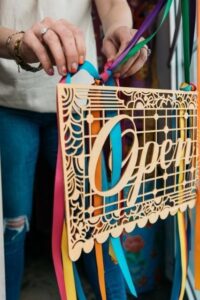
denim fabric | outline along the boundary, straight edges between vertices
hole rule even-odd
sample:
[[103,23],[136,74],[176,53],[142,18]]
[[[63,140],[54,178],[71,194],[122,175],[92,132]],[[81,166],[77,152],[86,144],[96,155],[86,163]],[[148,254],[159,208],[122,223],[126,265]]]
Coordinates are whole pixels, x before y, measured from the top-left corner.
[[[24,265],[24,243],[26,234],[32,211],[32,203],[33,187],[35,172],[39,149],[42,150],[50,165],[55,169],[57,149],[57,122],[55,113],[41,113],[5,108],[0,106],[0,140],[2,173],[3,203],[5,230],[4,236],[5,242],[5,256],[7,300],[19,300],[20,288]],[[126,295],[124,281],[119,266],[112,262],[108,253],[108,247],[106,243],[104,246],[104,256],[107,297],[108,300],[126,300]],[[90,254],[84,255],[84,262],[89,279],[97,295],[97,299],[101,299],[98,286],[98,279],[94,251]],[[25,225],[17,230],[6,225],[11,220],[17,219],[22,216],[25,220]]]
[[[126,300],[127,298],[126,293],[126,289],[124,279],[122,273],[118,264],[114,263],[113,262],[109,254],[108,253],[109,251],[108,246],[108,242],[107,242],[103,244],[103,255],[105,271],[105,280],[106,288],[107,300]],[[95,255],[95,250],[92,250],[92,252],[88,254],[83,253],[84,264],[85,268],[85,272],[94,290],[97,300],[100,300],[101,298],[98,282],[97,269]]]

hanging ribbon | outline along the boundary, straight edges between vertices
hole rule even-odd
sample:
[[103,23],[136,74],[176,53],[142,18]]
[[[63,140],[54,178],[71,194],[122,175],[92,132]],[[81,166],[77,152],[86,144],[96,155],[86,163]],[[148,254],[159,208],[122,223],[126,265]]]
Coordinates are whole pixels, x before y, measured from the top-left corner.
[[193,52],[194,38],[196,22],[196,0],[190,0],[189,5],[189,16],[190,32],[190,60],[191,60]]
[[[192,61],[192,56],[194,52],[194,44],[195,30],[197,17],[196,12],[196,0],[190,0],[190,22],[190,66]],[[192,248],[192,213],[190,209],[188,212],[188,219],[187,230],[188,248],[188,260],[189,258],[189,252]],[[194,92],[197,88],[194,84],[190,83],[192,92],[193,90]],[[194,126],[194,122],[191,122],[193,123],[189,126]],[[196,160],[193,162],[196,163]],[[194,166],[196,167],[195,163]],[[187,121],[190,122],[190,120]],[[200,242],[200,239],[199,240]]]
[[73,268],[75,280],[76,289],[78,292],[78,299],[81,300],[87,300],[84,293],[80,279],[77,269],[75,264],[73,264]]
[[[103,252],[102,245],[95,241],[95,249],[97,265],[98,276],[99,280],[99,284],[102,300],[106,300],[106,293],[105,280],[105,276],[103,258]],[[101,126],[100,121],[97,120],[100,118],[100,114],[97,110],[96,112],[92,112],[93,115],[96,120],[92,123],[91,130],[91,134],[96,136],[100,130]],[[96,174],[96,176],[95,174],[97,187],[100,191],[102,188],[102,180],[101,163],[101,159],[100,157],[97,163]],[[102,205],[102,198],[99,196],[95,194],[94,197],[94,207],[101,207]],[[95,210],[94,215],[97,215],[102,213],[102,209],[97,209],[99,210]]]
[[[184,215],[179,209],[177,214],[178,224],[178,228],[180,247],[180,253],[177,254],[181,256],[181,272],[182,270],[181,282],[179,300],[182,300],[184,296],[186,284],[187,272],[188,261],[187,260],[187,246],[186,231]],[[183,186],[183,182],[185,179],[184,177],[185,175],[184,152],[181,153],[181,158],[179,168],[179,176],[178,180],[179,186],[179,199],[182,200],[184,187]],[[185,133],[185,129],[184,107],[182,111],[180,108],[179,122],[180,134],[180,138],[184,141],[186,138]]]
[[[193,51],[194,39],[195,28],[196,18],[196,0],[190,0],[190,4],[188,8],[188,3],[182,10],[182,5],[181,1],[179,1],[178,10],[176,17],[175,16],[176,22],[176,26],[174,35],[171,47],[170,48],[169,54],[168,63],[167,63],[169,67],[176,48],[176,45],[178,38],[180,30],[181,20],[183,13],[187,16],[187,8],[189,11],[189,23],[187,19],[186,18],[186,23],[184,20],[184,26],[186,29],[186,33],[184,30],[184,40],[187,36],[187,35],[189,31],[189,48],[190,62],[191,60]],[[189,28],[188,30],[188,26],[189,24]]]
[[175,26],[175,30],[173,38],[172,43],[169,50],[169,56],[167,62],[168,67],[170,68],[171,63],[175,50],[176,50],[177,42],[179,36],[181,25],[182,14],[181,5],[181,1],[179,1],[178,11],[175,18],[176,22]]
[[181,259],[180,252],[181,252],[179,235],[178,226],[178,221],[176,217],[175,222],[176,220],[175,225],[176,245],[176,253],[175,266],[175,270],[174,274],[172,290],[171,297],[170,299],[172,300],[176,300],[179,299],[180,292],[181,288],[181,276],[182,272]]
[[184,60],[184,66],[185,80],[189,85],[190,81],[190,61],[191,56],[190,51],[190,25],[188,21],[190,19],[189,14],[189,4],[188,0],[182,0],[182,10],[183,34],[183,40]]
[[64,275],[65,286],[67,297],[67,299],[70,299],[77,300],[75,284],[74,273],[73,268],[73,264],[69,257],[69,255],[67,243],[67,233],[66,224],[64,220],[63,226],[62,239],[61,246],[62,256]]
[[[112,129],[110,136],[110,147],[112,155],[112,166],[111,168],[112,172],[110,181],[109,183],[108,176],[106,170],[106,166],[105,161],[103,156],[102,158],[102,165],[103,191],[116,185],[119,180],[121,176],[122,162],[122,148],[121,127],[119,123]],[[133,296],[137,297],[137,293],[134,285],[132,279],[126,260],[123,249],[121,243],[120,238],[116,238],[110,237],[110,240],[113,251],[121,270],[130,292]],[[106,199],[106,206],[105,211],[107,216],[109,211],[113,211],[120,208],[120,203],[116,204],[117,198],[117,194],[116,196],[108,197]],[[106,117],[110,118],[116,116],[118,112],[112,111],[106,113]],[[113,86],[116,84],[111,76],[105,85]]]
[[[189,245],[191,238],[191,223],[189,214],[185,214],[178,210],[177,218],[176,235],[176,259],[174,279],[171,298],[173,300],[177,299],[182,300],[184,296],[187,277],[188,260],[190,245]],[[187,91],[191,91],[193,87],[190,83],[190,67],[192,55],[194,32],[195,17],[194,14],[195,7],[194,0],[191,0],[190,6],[188,0],[182,0],[181,4],[183,24],[183,35],[184,57],[184,71],[185,79],[187,83],[181,84],[181,90]],[[182,198],[183,192],[183,188],[182,183],[184,180],[184,172],[185,166],[184,161],[182,156],[179,167],[179,179],[178,177],[180,199]],[[180,108],[179,124],[180,132],[180,136],[183,141],[187,138],[185,131],[184,109],[184,107],[182,111]],[[187,229],[186,226],[186,217],[187,219]],[[192,16],[194,20],[191,21]],[[191,22],[187,23],[189,19]],[[178,294],[180,296],[177,298]],[[186,134],[190,134],[189,132]]]
[[67,300],[64,277],[63,266],[62,262],[61,249],[62,232],[64,219],[65,206],[64,205],[64,184],[62,170],[62,159],[60,145],[59,143],[58,148],[57,160],[55,180],[54,199],[53,217],[52,236],[52,252],[55,271],[56,276],[59,290],[60,294],[61,300]]

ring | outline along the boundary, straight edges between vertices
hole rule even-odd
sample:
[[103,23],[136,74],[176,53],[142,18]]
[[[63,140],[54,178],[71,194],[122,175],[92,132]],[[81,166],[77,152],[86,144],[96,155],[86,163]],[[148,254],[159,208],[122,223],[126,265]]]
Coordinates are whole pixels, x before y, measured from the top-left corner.
[[144,48],[147,52],[147,56],[148,58],[151,54],[151,49],[149,49],[147,45],[145,45],[141,48]]
[[151,54],[151,49],[148,48],[147,51],[147,56],[149,57]]
[[44,27],[42,28],[41,28],[40,32],[42,37],[46,34],[49,29],[49,27]]

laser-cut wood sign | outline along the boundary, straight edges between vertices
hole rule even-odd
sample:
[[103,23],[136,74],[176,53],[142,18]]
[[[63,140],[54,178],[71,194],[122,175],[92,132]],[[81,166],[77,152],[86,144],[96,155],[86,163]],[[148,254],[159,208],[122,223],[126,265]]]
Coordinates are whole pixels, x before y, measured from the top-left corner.
[[[70,258],[74,261],[78,259],[82,251],[91,252],[95,239],[102,244],[111,235],[116,238],[125,230],[129,233],[137,225],[142,228],[148,222],[155,223],[159,217],[165,219],[169,214],[174,215],[179,208],[183,212],[187,207],[191,208],[195,205],[196,195],[197,130],[197,92],[190,92],[140,89],[119,87],[91,86],[58,84],[58,103],[60,134],[63,164],[65,191],[66,217],[68,232],[68,244]],[[113,164],[112,147],[122,147],[122,160],[120,164],[120,179],[114,184],[106,188],[98,185],[97,168],[103,157],[108,179],[112,178]],[[117,125],[120,129],[120,136],[116,136],[115,144],[111,146],[110,134]],[[98,197],[97,203],[93,200]]]

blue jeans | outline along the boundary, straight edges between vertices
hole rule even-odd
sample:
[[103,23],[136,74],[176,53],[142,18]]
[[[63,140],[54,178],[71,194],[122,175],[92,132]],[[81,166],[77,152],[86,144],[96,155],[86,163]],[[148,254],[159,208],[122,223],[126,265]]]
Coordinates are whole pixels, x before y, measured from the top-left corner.
[[[39,150],[40,147],[45,155],[50,165],[55,169],[57,150],[57,125],[56,114],[52,113],[40,113],[6,108],[0,107],[0,140],[1,156],[2,176],[3,198],[4,225],[5,255],[6,283],[7,300],[19,300],[20,289],[24,266],[24,245],[26,234],[28,230],[32,211],[33,186],[36,166]],[[107,300],[126,300],[125,284],[119,266],[113,263],[108,253],[108,248],[106,243],[104,249],[105,274],[107,294]],[[97,299],[101,299],[99,291],[97,274],[94,251],[89,254],[84,254],[83,257],[87,274],[96,294]]]

